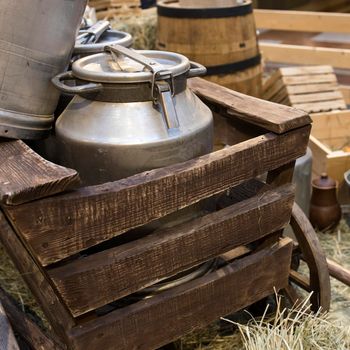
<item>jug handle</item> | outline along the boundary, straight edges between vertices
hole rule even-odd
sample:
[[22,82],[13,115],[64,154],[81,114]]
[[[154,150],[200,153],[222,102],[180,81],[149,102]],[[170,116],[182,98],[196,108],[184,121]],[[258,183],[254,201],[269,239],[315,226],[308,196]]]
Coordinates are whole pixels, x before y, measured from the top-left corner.
[[54,86],[62,92],[67,94],[71,94],[72,95],[85,93],[98,92],[102,90],[103,89],[103,85],[99,83],[88,83],[84,85],[72,86],[67,85],[66,86],[65,81],[70,80],[76,80],[71,70],[57,75],[51,80]]
[[205,75],[207,71],[206,67],[198,63],[191,61],[190,62],[191,67],[187,74],[187,77],[190,78],[201,76]]

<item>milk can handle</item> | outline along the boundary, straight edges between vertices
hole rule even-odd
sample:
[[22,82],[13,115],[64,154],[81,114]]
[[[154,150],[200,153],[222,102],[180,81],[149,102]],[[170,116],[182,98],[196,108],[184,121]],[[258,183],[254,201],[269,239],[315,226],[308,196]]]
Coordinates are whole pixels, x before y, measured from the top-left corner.
[[190,78],[201,76],[205,75],[207,71],[206,67],[198,63],[190,61],[191,67],[187,74],[187,77]]
[[54,86],[58,89],[64,93],[73,95],[78,94],[96,92],[100,91],[103,89],[103,85],[99,83],[87,83],[84,85],[70,86],[66,84],[65,85],[65,81],[70,80],[76,80],[75,76],[73,75],[72,71],[68,71],[57,75],[51,80]]

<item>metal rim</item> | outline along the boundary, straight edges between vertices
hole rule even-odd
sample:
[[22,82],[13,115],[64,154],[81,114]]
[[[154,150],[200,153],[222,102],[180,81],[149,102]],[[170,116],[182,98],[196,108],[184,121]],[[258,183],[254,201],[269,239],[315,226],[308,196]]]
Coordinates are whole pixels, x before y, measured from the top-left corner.
[[[108,69],[112,60],[111,54],[105,53],[101,53],[82,58],[73,63],[72,70],[75,77],[83,80],[104,83],[135,83],[148,82],[152,81],[153,75],[150,71],[135,72],[113,71],[112,68]],[[158,62],[165,65],[166,70],[170,71],[174,77],[184,74],[191,68],[190,62],[187,57],[176,53],[162,51],[140,50],[138,53],[154,59]],[[174,63],[172,65],[166,64],[166,62]],[[90,65],[91,69],[86,68]],[[93,70],[93,68],[99,70]]]
[[133,40],[132,36],[128,33],[120,31],[112,30],[107,30],[104,35],[101,35],[102,41],[105,35],[109,36],[112,40],[108,41],[104,41],[92,44],[83,44],[75,45],[73,53],[76,55],[81,54],[93,54],[100,53],[104,52],[104,46],[109,45],[117,44],[125,47],[129,47],[133,44]]

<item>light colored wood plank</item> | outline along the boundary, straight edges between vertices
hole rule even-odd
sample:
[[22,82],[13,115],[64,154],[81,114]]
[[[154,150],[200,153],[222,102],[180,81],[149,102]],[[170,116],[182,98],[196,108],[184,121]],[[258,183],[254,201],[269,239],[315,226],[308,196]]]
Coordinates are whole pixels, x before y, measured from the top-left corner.
[[347,105],[348,104],[349,106],[350,102],[350,86],[344,85],[340,85],[339,88],[340,91],[343,95],[343,97]]
[[316,65],[314,65],[312,66],[289,67],[283,67],[279,68],[280,74],[287,77],[288,76],[310,75],[327,74],[334,74],[334,70],[332,66],[326,65],[322,66],[320,65],[314,66]]
[[324,101],[341,100],[343,97],[340,91],[334,91],[332,92],[325,92],[319,93],[321,92],[301,95],[290,95],[289,98],[292,104],[304,103],[317,102]]
[[295,103],[294,102],[293,107],[303,110],[309,113],[316,113],[320,112],[325,111],[325,112],[335,110],[345,110],[346,108],[345,102],[341,99],[342,100],[336,100],[328,101],[313,103]]
[[335,75],[334,73],[332,74],[316,74],[310,75],[304,74],[306,75],[290,76],[283,76],[282,80],[285,84],[290,86],[293,85],[311,84],[328,83],[333,83],[337,82],[337,80]]
[[289,95],[307,94],[310,93],[327,92],[331,92],[337,89],[337,84],[338,83],[334,82],[333,83],[329,83],[309,84],[287,86],[286,89]]
[[269,10],[256,9],[254,12],[256,23],[258,28],[293,31],[312,32],[323,32],[346,33],[350,33],[350,14],[322,12],[313,12],[291,11]]
[[350,69],[350,49],[325,48],[323,47],[314,47],[298,45],[276,44],[264,42],[260,42],[260,47],[264,57],[267,61],[274,62],[280,62],[292,64],[306,64],[325,65],[329,64],[336,68]]

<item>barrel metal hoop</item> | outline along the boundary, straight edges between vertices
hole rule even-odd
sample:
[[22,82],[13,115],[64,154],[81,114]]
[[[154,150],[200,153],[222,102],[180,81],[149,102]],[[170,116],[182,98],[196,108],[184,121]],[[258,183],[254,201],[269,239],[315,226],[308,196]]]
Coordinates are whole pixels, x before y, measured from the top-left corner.
[[[195,8],[183,8],[167,6],[162,6],[162,4],[157,4],[158,12],[158,16],[168,17],[175,18],[189,18],[193,19],[216,18],[235,17],[244,16],[253,13],[253,7],[251,2],[247,2],[249,3],[238,6],[219,8]],[[163,4],[170,4],[178,1],[167,1]]]
[[214,66],[207,66],[207,74],[205,75],[213,75],[228,74],[237,72],[242,71],[246,69],[251,68],[260,64],[261,62],[261,54],[258,54],[258,55],[248,59],[232,63]]

